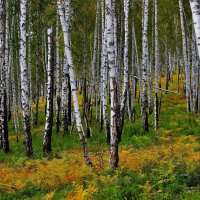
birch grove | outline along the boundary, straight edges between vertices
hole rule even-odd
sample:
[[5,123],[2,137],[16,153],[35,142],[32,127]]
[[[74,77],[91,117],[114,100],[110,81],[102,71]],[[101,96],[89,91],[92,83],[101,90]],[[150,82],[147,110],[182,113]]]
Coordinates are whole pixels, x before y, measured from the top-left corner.
[[[98,165],[93,160],[97,154],[93,147],[104,148],[109,147],[109,165],[115,169],[119,166],[120,153],[119,149],[126,141],[126,137],[130,136],[128,143],[132,148],[132,142],[141,136],[148,137],[150,133],[162,138],[164,119],[166,112],[166,105],[170,102],[176,104],[176,99],[181,99],[186,111],[192,115],[200,113],[200,92],[199,88],[200,72],[200,5],[198,0],[181,0],[168,2],[157,0],[132,1],[128,0],[107,0],[83,1],[59,0],[55,2],[50,1],[14,0],[0,1],[0,146],[4,153],[12,152],[13,133],[19,149],[25,152],[27,157],[33,156],[35,142],[39,135],[43,149],[43,155],[47,157],[54,155],[54,151],[73,146],[78,149],[80,144],[85,162],[90,167]],[[104,161],[98,153],[99,159],[102,163]],[[79,144],[76,139],[76,133],[78,136]],[[61,141],[66,144],[60,146]],[[167,8],[163,12],[163,7]]]

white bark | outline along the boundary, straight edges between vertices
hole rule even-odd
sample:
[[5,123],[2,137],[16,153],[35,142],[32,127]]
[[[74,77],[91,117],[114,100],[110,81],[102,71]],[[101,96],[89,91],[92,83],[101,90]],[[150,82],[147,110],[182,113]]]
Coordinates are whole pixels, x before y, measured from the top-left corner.
[[21,7],[20,26],[20,61],[21,81],[21,96],[22,114],[22,118],[24,131],[26,150],[26,154],[27,156],[31,156],[32,154],[32,140],[30,127],[29,116],[29,102],[28,93],[29,95],[28,87],[29,83],[28,82],[27,70],[26,65],[26,7],[27,1],[25,0],[21,0]]
[[155,0],[155,92],[154,109],[154,117],[155,129],[156,131],[159,125],[159,118],[158,101],[158,92],[159,84],[160,74],[160,70],[159,53],[159,48],[158,31],[158,0]]
[[185,70],[186,87],[186,94],[187,108],[187,112],[190,112],[190,98],[191,94],[190,77],[190,69],[189,62],[187,56],[187,44],[186,39],[185,26],[184,22],[183,5],[182,0],[179,0],[180,17],[182,30],[182,38],[183,54],[183,58]]
[[197,107],[198,103],[197,105],[198,100],[197,96],[198,92],[198,67],[197,58],[198,60],[197,56],[196,41],[196,37],[194,29],[193,28],[192,41],[192,74],[191,78],[192,88],[192,110],[195,112],[197,112],[198,106]]
[[[136,76],[138,74],[139,79],[138,82],[138,86],[140,90],[141,83],[140,78],[141,80],[141,71],[139,63],[139,60],[138,49],[136,37],[134,21],[133,20],[132,27],[132,41],[133,39],[132,44],[133,44],[132,49],[133,53],[132,51],[132,71],[133,75],[132,79],[133,89],[133,95],[136,96],[135,92],[136,90],[136,79],[133,77]],[[134,106],[134,98],[133,101],[132,105]]]
[[6,80],[6,84],[7,98],[7,108],[9,112],[10,109],[10,95],[9,97],[10,91],[9,93],[10,87],[10,73],[9,56],[9,43],[8,45],[9,39],[9,1],[6,1],[6,16],[5,33],[5,62],[6,78],[5,76]]
[[66,5],[65,6],[66,11],[65,16],[60,2],[58,2],[58,6],[60,18],[64,35],[64,47],[67,58],[69,72],[71,87],[71,91],[73,99],[74,106],[74,110],[76,122],[77,127],[80,139],[83,147],[84,153],[84,157],[87,164],[91,166],[92,164],[90,157],[88,152],[87,143],[84,132],[81,120],[79,107],[77,93],[76,82],[74,68],[72,58],[71,46],[69,29],[70,21],[70,0],[65,0]]
[[[158,32],[158,0],[155,0],[155,87],[158,88],[159,86],[160,71],[159,66],[159,47]],[[158,93],[158,91],[159,90],[155,89],[155,92]]]
[[106,0],[106,9],[105,7],[106,12],[107,36],[107,42],[108,60],[109,72],[110,80],[110,84],[111,104],[111,118],[110,125],[111,129],[110,132],[111,136],[110,143],[110,163],[113,168],[118,167],[118,163],[119,159],[118,154],[118,144],[119,142],[117,126],[118,115],[117,110],[117,87],[116,74],[115,57],[114,38],[113,21],[113,17],[111,0]]
[[64,136],[67,132],[67,91],[68,87],[67,76],[69,72],[68,73],[68,68],[67,57],[68,56],[64,55],[63,64],[62,81],[62,100],[61,104],[62,110],[62,120],[63,134]]
[[[18,136],[20,127],[19,126],[18,109],[18,102],[16,90],[16,84],[14,74],[14,70],[13,53],[13,44],[11,41],[10,50],[10,58],[11,74],[11,78],[12,92],[12,96],[14,112],[14,124],[16,135],[16,139],[18,142]],[[14,23],[14,19],[12,19],[11,36],[10,41],[14,40],[13,39],[13,33],[14,27],[13,29]]]
[[107,143],[110,143],[110,131],[108,115],[107,102],[107,67],[107,40],[106,33],[107,27],[105,21],[105,2],[106,1],[102,0],[102,55],[101,59],[102,75],[102,96],[103,108],[103,112],[104,124],[106,133]]
[[128,27],[129,19],[129,10],[130,0],[124,0],[124,8],[125,18],[124,22],[125,30],[125,35],[124,52],[124,86],[123,90],[125,90],[122,92],[126,92],[124,91],[127,90],[128,86],[128,55],[129,51],[128,53],[129,36],[129,25]]
[[100,12],[100,0],[97,0],[96,21],[95,26],[94,43],[94,51],[92,59],[91,74],[91,88],[89,89],[91,89],[90,93],[91,91],[90,98],[90,111],[92,116],[92,114],[93,100],[96,82],[95,80],[95,76],[98,69],[97,66],[97,46],[98,40],[97,42],[98,38],[98,28]]
[[143,15],[144,13],[143,20],[143,31],[142,48],[142,84],[141,101],[141,109],[142,119],[144,131],[148,131],[148,124],[147,107],[147,74],[148,56],[148,6],[149,2],[148,0],[144,0],[143,3]]
[[4,18],[3,5],[3,1],[0,0],[0,148],[2,148],[5,153],[9,152],[8,132],[7,115],[7,103],[6,78],[6,74],[5,55],[5,49],[4,30]]
[[115,54],[115,65],[117,65],[117,50],[118,52],[117,44],[118,46],[117,41],[117,23],[116,12],[116,8],[115,4],[116,0],[112,0],[111,4],[112,3],[113,20],[113,24],[114,34],[114,40]]
[[44,137],[43,142],[43,151],[45,155],[48,155],[51,151],[51,140],[53,121],[53,78],[52,53],[52,28],[49,28],[47,32],[48,32],[48,56],[47,75],[47,105],[45,129]]
[[191,6],[193,20],[194,26],[196,36],[196,40],[198,51],[199,57],[200,59],[200,5],[198,0],[190,0],[190,8]]
[[58,7],[57,9],[56,26],[56,102],[55,100],[56,108],[56,131],[59,132],[60,118],[59,120],[60,114],[59,114],[60,112],[60,98],[61,100],[60,93],[60,64],[59,47],[59,20]]
[[32,77],[31,62],[31,43],[30,45],[31,41],[31,33],[30,29],[31,23],[31,13],[30,15],[31,7],[31,0],[29,3],[29,11],[28,26],[28,31],[27,29],[28,35],[28,42],[27,40],[28,44],[28,57],[27,55],[28,59],[27,61],[28,67],[28,72],[29,88],[29,107],[31,114],[31,121],[33,121],[33,115],[32,102],[33,98],[32,89]]

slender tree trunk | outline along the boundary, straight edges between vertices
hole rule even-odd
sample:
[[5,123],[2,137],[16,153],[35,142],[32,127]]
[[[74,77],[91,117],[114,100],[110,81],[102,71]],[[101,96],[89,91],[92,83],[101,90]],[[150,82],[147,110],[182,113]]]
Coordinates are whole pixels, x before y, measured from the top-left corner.
[[58,2],[59,13],[63,31],[64,33],[64,42],[65,52],[67,56],[67,57],[69,72],[71,87],[71,91],[73,99],[74,106],[74,110],[76,122],[77,127],[80,139],[83,149],[85,161],[87,165],[92,166],[92,163],[90,158],[88,149],[87,145],[87,141],[85,136],[81,120],[79,107],[77,94],[77,90],[75,77],[74,68],[72,60],[71,44],[70,37],[70,28],[69,30],[70,22],[70,0],[65,0],[65,5],[66,13],[65,11],[66,18],[64,15],[64,11],[63,13],[62,7],[60,2]]
[[87,113],[87,102],[88,104],[87,99],[87,78],[86,74],[87,66],[87,59],[86,44],[86,33],[84,33],[84,72],[83,76],[84,76],[83,93],[83,117],[86,117]]
[[187,45],[186,38],[185,27],[184,20],[183,9],[183,5],[182,0],[179,0],[180,17],[181,21],[182,33],[182,40],[183,52],[183,56],[185,71],[186,88],[186,94],[187,108],[187,112],[190,112],[191,111],[190,104],[191,89],[190,80],[190,69],[189,62],[187,56]]
[[6,89],[7,96],[6,100],[7,108],[7,113],[8,121],[10,121],[11,117],[11,102],[10,104],[11,99],[9,93],[10,95],[9,89],[10,91],[10,73],[9,56],[9,26],[9,1],[6,1],[6,13],[5,11],[6,16],[5,33],[5,69]]
[[5,48],[4,29],[5,31],[4,24],[4,17],[3,6],[3,2],[4,1],[0,0],[0,148],[2,148],[5,153],[9,152],[8,130],[7,109],[7,100],[6,81],[6,74],[5,55]]
[[197,96],[198,92],[198,71],[197,67],[198,67],[197,59],[196,42],[196,38],[194,29],[193,28],[192,41],[192,74],[191,78],[192,88],[192,110],[195,112],[199,111],[198,110],[198,100]]
[[110,70],[109,72],[110,80],[110,84],[111,104],[111,120],[110,125],[111,129],[110,150],[110,161],[111,167],[115,168],[118,167],[119,157],[118,153],[118,149],[119,137],[118,139],[119,133],[118,127],[119,119],[119,111],[117,97],[117,83],[116,76],[115,57],[114,38],[113,21],[113,17],[111,0],[106,0],[106,4],[105,8],[106,12],[107,36],[107,41],[108,61],[108,65]]
[[111,0],[112,6],[113,11],[112,9],[113,15],[113,22],[114,36],[114,41],[115,53],[116,51],[115,56],[115,64],[117,67],[117,56],[118,48],[117,44],[118,46],[117,39],[117,23],[116,8],[116,0]]
[[60,65],[59,48],[59,19],[58,8],[57,10],[56,27],[56,102],[55,100],[56,104],[56,132],[59,133],[60,125],[60,105],[61,101],[60,92]]
[[195,32],[196,36],[196,40],[198,51],[199,57],[200,59],[200,5],[198,0],[189,0],[190,2],[190,6],[192,11],[192,15],[193,19]]
[[95,76],[97,69],[98,71],[97,66],[97,49],[98,31],[98,27],[100,11],[100,0],[97,0],[97,4],[96,19],[95,28],[94,45],[94,51],[92,60],[91,73],[91,83],[90,90],[91,88],[90,95],[90,101],[89,110],[90,116],[90,120],[92,120],[92,112],[93,102],[95,87]]
[[158,97],[158,92],[160,76],[159,58],[159,48],[158,31],[158,0],[155,0],[155,92],[154,109],[154,115],[155,127],[156,131],[159,125],[159,115],[158,110],[159,112],[158,107],[159,107],[158,104],[159,104]]
[[68,85],[67,80],[67,76],[69,72],[68,73],[67,59],[66,55],[64,56],[63,65],[62,82],[62,122],[63,132],[63,136],[66,135],[66,134],[68,130],[67,117],[67,91]]
[[108,117],[107,99],[107,91],[108,87],[107,82],[108,84],[107,75],[107,38],[106,33],[107,28],[105,20],[105,2],[106,1],[102,0],[102,54],[101,58],[102,76],[102,100],[104,124],[106,136],[106,140],[109,145],[110,143],[110,123]]
[[148,130],[148,122],[147,105],[147,74],[148,56],[148,19],[148,7],[149,3],[148,0],[144,0],[143,9],[144,9],[143,14],[144,14],[143,19],[143,27],[142,52],[142,85],[141,102],[141,108],[142,118],[143,128],[146,133]]
[[28,25],[28,31],[27,29],[28,35],[28,51],[27,49],[28,56],[27,56],[28,58],[27,62],[28,68],[28,72],[29,88],[29,107],[31,115],[32,126],[34,124],[33,119],[34,121],[33,112],[32,103],[33,99],[32,88],[32,77],[31,62],[31,32],[30,28],[31,24],[31,1],[29,1],[29,7],[28,22],[29,22]]
[[[129,36],[129,28],[128,24],[129,20],[129,9],[130,1],[128,0],[124,0],[124,12],[125,16],[124,25],[125,35],[124,52],[124,81],[123,94],[123,98],[125,98],[121,101],[125,103],[123,104],[122,102],[121,107],[121,115],[123,115],[122,118],[124,118],[125,107],[127,99],[128,82],[129,80],[128,73],[129,75],[128,62],[128,58],[129,50],[128,52]],[[130,113],[129,111],[129,115],[131,115]],[[128,109],[130,112],[129,108]]]
[[45,131],[43,143],[43,151],[44,155],[48,155],[51,151],[52,150],[51,145],[51,140],[53,121],[53,60],[52,62],[53,56],[53,47],[52,49],[53,40],[52,42],[53,37],[52,32],[52,28],[49,28],[48,31],[48,59],[47,78],[47,107],[46,118]]
[[67,124],[68,126],[72,124],[71,123],[72,119],[71,120],[72,116],[71,118],[72,114],[72,101],[71,90],[70,77],[68,72],[67,77],[68,89],[68,93],[67,97],[68,95],[67,108]]
[[[199,92],[197,87],[198,81],[199,83],[198,78],[197,71],[198,71],[197,67],[199,67],[198,62],[199,64],[200,52],[200,5],[198,0],[190,0],[190,5],[192,13],[193,21],[194,25],[194,29],[196,37],[196,42],[198,53],[198,58],[196,59],[196,63],[197,64],[193,63],[192,73],[193,81],[193,93],[194,109],[195,113],[200,107],[198,102],[200,98],[198,94]],[[194,40],[193,38],[193,42],[194,44]]]
[[147,68],[147,86],[148,92],[147,90],[148,98],[148,106],[149,114],[152,114],[153,110],[153,106],[152,93],[152,75],[151,77],[152,71],[151,73],[152,68],[152,64],[151,57],[148,61]]
[[108,90],[107,83],[108,83],[107,78],[107,35],[106,37],[107,30],[107,25],[105,21],[105,2],[106,1],[102,0],[102,57],[101,61],[102,73],[102,94],[103,110],[103,114],[105,130],[107,143],[110,144],[110,123],[108,117],[107,99],[107,88]]
[[[13,42],[11,42],[10,49],[10,59],[11,73],[11,77],[12,93],[13,106],[14,112],[14,124],[16,135],[16,139],[17,143],[19,139],[18,137],[19,131],[20,126],[19,128],[18,110],[18,105],[17,94],[17,90],[15,78],[14,73],[14,68],[13,53],[14,53],[13,50]],[[13,41],[14,39],[14,18],[12,18],[12,25],[11,32],[10,41]]]
[[20,60],[21,80],[21,96],[22,114],[22,118],[24,131],[25,143],[26,150],[26,154],[29,158],[33,153],[32,148],[32,140],[30,127],[29,114],[29,102],[28,93],[29,95],[28,86],[28,80],[26,64],[26,7],[27,1],[25,0],[21,0],[21,7],[20,26]]
[[[39,104],[39,73],[38,69],[39,65],[38,67],[39,57],[39,48],[38,44],[39,45],[37,41],[36,54],[36,64],[35,68],[36,66],[35,77],[36,77],[35,82],[35,110],[33,122],[33,126],[37,126],[38,124],[38,120]],[[38,35],[37,37],[39,37]]]
[[136,44],[137,45],[135,41],[136,41],[135,37],[135,33],[134,22],[132,18],[132,89],[131,102],[131,106],[132,112],[131,121],[133,120],[133,116],[135,119],[135,100],[137,93],[136,88],[137,90],[137,82],[136,75],[138,74],[136,74],[138,62],[137,57],[137,48]]

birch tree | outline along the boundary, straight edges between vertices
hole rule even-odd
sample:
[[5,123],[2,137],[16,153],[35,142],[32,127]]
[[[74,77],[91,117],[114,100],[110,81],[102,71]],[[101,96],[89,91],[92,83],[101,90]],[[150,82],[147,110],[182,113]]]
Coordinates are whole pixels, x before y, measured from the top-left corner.
[[92,114],[93,100],[95,88],[95,75],[98,69],[97,68],[97,48],[98,40],[97,42],[98,38],[98,28],[100,12],[100,0],[97,0],[97,4],[96,19],[95,25],[94,42],[94,51],[92,60],[91,75],[91,86],[90,90],[91,88],[90,94],[91,92],[90,97],[90,109],[91,121],[92,119]]
[[11,77],[12,93],[13,107],[14,113],[13,118],[16,135],[16,140],[18,143],[18,135],[20,130],[18,114],[18,106],[17,89],[16,82],[14,74],[15,69],[14,65],[13,56],[14,50],[13,52],[14,46],[13,48],[14,32],[14,18],[12,15],[12,22],[10,38],[10,59],[11,73]]
[[32,139],[30,126],[29,115],[29,101],[28,94],[29,96],[28,85],[28,80],[26,62],[26,9],[27,1],[25,0],[21,0],[20,3],[20,14],[21,12],[20,19],[20,53],[19,57],[20,61],[21,84],[21,99],[22,115],[22,119],[24,132],[26,152],[26,154],[29,158],[33,153],[32,148]]
[[158,96],[159,80],[160,79],[159,72],[160,74],[159,65],[159,48],[158,31],[158,0],[155,0],[155,92],[154,109],[154,113],[155,125],[155,129],[157,129],[159,125],[159,121],[158,106]]
[[8,132],[7,115],[7,101],[6,82],[6,75],[5,56],[5,49],[4,30],[4,17],[3,6],[3,2],[4,1],[0,0],[0,140],[1,138],[0,144],[1,142],[0,146],[6,154],[8,152],[9,152]]
[[191,110],[190,104],[191,96],[191,89],[190,80],[191,82],[190,77],[190,67],[189,62],[187,56],[187,45],[186,36],[184,20],[184,13],[182,0],[179,0],[180,17],[182,30],[182,39],[183,55],[183,59],[185,71],[185,75],[186,89],[186,94],[187,108],[187,112],[190,112]]
[[148,122],[147,105],[147,66],[149,61],[148,60],[148,18],[149,2],[148,0],[144,0],[143,3],[143,27],[142,44],[142,85],[141,102],[141,110],[142,118],[143,128],[145,132],[148,131]]
[[67,131],[68,131],[67,116],[67,94],[68,86],[67,88],[68,84],[67,80],[68,70],[68,66],[67,59],[66,55],[64,55],[63,64],[62,81],[62,103],[61,101],[62,105],[62,120],[63,136],[66,135]]
[[119,157],[118,153],[119,133],[118,125],[119,123],[119,119],[117,95],[117,83],[116,76],[115,55],[114,38],[113,21],[113,17],[111,0],[105,0],[106,4],[105,7],[106,13],[107,35],[106,33],[107,41],[107,45],[108,61],[109,71],[110,85],[111,105],[111,109],[110,130],[110,161],[111,167],[115,168],[118,167]]
[[[124,23],[125,35],[124,52],[124,85],[123,92],[124,98],[128,99],[127,98],[128,82],[129,81],[128,72],[129,71],[128,64],[128,56],[129,52],[128,52],[129,36],[129,28],[128,24],[129,20],[129,11],[130,1],[128,0],[124,0],[124,10],[125,18]],[[125,102],[126,104],[126,99]],[[125,108],[125,105],[124,106]]]
[[65,0],[65,12],[64,14],[63,9],[60,1],[57,2],[59,11],[60,19],[62,27],[64,34],[64,47],[65,53],[67,57],[68,66],[70,79],[71,87],[71,91],[73,99],[74,107],[74,111],[76,122],[77,127],[79,135],[80,140],[83,148],[83,150],[85,161],[87,165],[92,166],[92,163],[90,158],[88,149],[87,144],[87,142],[83,128],[81,120],[79,107],[77,93],[76,82],[74,68],[72,58],[71,46],[70,27],[69,29],[70,23],[70,0]]
[[103,109],[103,113],[104,123],[106,135],[107,143],[110,144],[110,123],[108,117],[107,99],[107,88],[108,90],[107,83],[107,71],[108,73],[107,66],[107,35],[106,37],[107,29],[107,24],[105,21],[105,0],[102,0],[102,54],[101,58],[102,76],[102,95]]
[[197,44],[199,59],[200,57],[200,5],[198,0],[189,0],[192,13],[192,15],[194,26],[196,38],[196,44]]
[[28,39],[27,43],[28,43],[27,55],[28,53],[27,58],[28,74],[29,86],[28,91],[29,89],[29,109],[30,109],[32,125],[34,124],[33,110],[32,105],[33,98],[32,89],[32,81],[31,64],[31,29],[30,31],[31,25],[31,1],[29,1],[28,8],[29,8],[28,19],[28,25],[27,30],[28,34],[27,41]]
[[197,59],[198,61],[197,54],[198,56],[196,45],[196,37],[195,32],[193,27],[192,38],[192,68],[191,84],[192,88],[192,111],[197,112],[198,110],[198,64]]
[[48,58],[47,77],[47,105],[46,118],[45,131],[43,143],[43,153],[46,155],[48,155],[51,151],[52,150],[51,145],[51,140],[53,121],[53,64],[52,60],[53,54],[52,42],[53,44],[52,37],[53,39],[52,32],[52,28],[49,28],[48,31]]
[[60,104],[61,100],[60,93],[60,64],[59,47],[59,19],[58,8],[57,8],[56,25],[56,130],[57,134],[59,132],[60,122]]

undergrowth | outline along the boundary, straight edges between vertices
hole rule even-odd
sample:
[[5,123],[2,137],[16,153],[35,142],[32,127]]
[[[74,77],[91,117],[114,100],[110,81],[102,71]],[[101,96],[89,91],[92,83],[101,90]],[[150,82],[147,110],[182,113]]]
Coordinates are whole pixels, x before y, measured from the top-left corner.
[[[150,133],[144,133],[141,124],[140,107],[136,102],[136,121],[130,124],[127,116],[125,119],[125,124],[119,150],[120,160],[120,167],[116,170],[111,170],[109,164],[109,148],[106,143],[105,134],[99,130],[100,124],[94,119],[92,122],[92,137],[88,139],[88,145],[94,166],[92,169],[85,166],[80,143],[76,129],[74,129],[72,135],[68,134],[64,138],[61,133],[55,134],[55,127],[53,127],[52,144],[53,152],[47,157],[43,157],[42,146],[45,120],[44,107],[44,103],[41,99],[39,107],[39,125],[32,130],[34,155],[30,160],[25,157],[25,148],[23,144],[23,131],[21,131],[18,144],[15,139],[15,134],[12,122],[9,123],[9,139],[11,152],[6,155],[0,150],[0,200],[41,199],[52,199],[56,200],[69,199],[78,199],[111,200],[134,199],[149,200],[160,199],[173,200],[175,199],[196,200],[200,199],[200,119],[198,114],[186,113],[185,97],[182,91],[180,95],[174,94],[163,94],[160,121],[160,128],[155,132],[154,127],[153,114],[149,116],[150,128]],[[170,89],[174,91],[177,89],[176,84],[176,76],[174,76],[175,83],[170,85]],[[79,101],[81,104],[81,96],[79,96]]]

